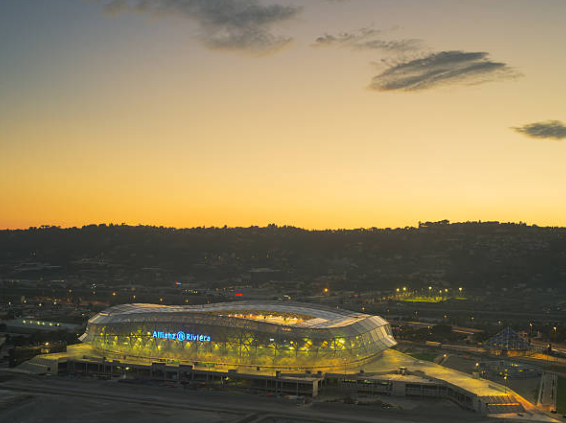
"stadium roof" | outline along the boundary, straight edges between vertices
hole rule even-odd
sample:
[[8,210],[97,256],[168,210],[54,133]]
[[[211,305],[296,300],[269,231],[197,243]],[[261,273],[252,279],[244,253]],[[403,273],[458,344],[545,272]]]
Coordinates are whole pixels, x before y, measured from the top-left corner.
[[182,322],[202,324],[210,324],[228,327],[261,330],[265,332],[287,334],[291,331],[298,335],[327,336],[341,337],[358,335],[381,327],[383,331],[383,336],[387,337],[388,322],[381,317],[313,304],[290,302],[258,301],[235,301],[237,302],[196,305],[173,306],[153,304],[125,304],[113,307],[100,313],[88,321],[93,324],[106,324],[127,323],[137,321],[148,321],[164,323],[173,322]]
[[[368,318],[369,315],[341,309],[327,307],[323,305],[291,302],[249,301],[239,301],[230,303],[218,303],[199,305],[170,306],[166,305],[138,303],[118,305],[99,314],[105,316],[125,316],[134,314],[163,313],[201,314],[208,313],[219,315],[226,313],[231,313],[231,317],[236,317],[251,320],[257,320],[252,313],[259,313],[279,315],[297,316],[302,318],[299,323],[292,323],[269,321],[273,323],[288,326],[294,326],[314,328],[326,328],[346,326]],[[388,323],[384,320],[379,318],[384,325]]]

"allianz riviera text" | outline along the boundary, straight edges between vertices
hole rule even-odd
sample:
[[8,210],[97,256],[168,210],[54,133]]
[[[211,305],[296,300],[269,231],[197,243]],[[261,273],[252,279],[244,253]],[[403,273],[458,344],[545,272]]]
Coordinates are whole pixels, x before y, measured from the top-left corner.
[[162,339],[166,339],[182,341],[189,341],[210,342],[212,337],[204,335],[196,335],[180,331],[176,333],[170,333],[159,331],[153,331],[153,338]]

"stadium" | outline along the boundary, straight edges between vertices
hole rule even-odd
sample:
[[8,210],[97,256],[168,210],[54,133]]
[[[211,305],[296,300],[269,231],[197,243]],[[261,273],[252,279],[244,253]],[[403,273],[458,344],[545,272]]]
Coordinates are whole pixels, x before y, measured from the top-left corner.
[[103,356],[120,359],[205,364],[211,367],[221,366],[252,367],[305,370],[321,370],[361,364],[374,359],[387,349],[396,345],[388,322],[380,317],[317,305],[286,302],[243,302],[180,306],[172,306],[148,304],[128,304],[116,306],[100,313],[90,319],[81,340]]

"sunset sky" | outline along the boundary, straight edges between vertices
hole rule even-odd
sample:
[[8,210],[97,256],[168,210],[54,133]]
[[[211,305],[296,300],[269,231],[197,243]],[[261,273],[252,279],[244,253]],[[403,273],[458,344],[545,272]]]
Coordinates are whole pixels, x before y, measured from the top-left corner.
[[566,226],[566,0],[21,0],[0,0],[0,228],[24,228],[41,225],[80,226],[93,223],[123,223],[182,227],[209,226],[291,225],[310,228],[401,227],[428,220],[495,220]]

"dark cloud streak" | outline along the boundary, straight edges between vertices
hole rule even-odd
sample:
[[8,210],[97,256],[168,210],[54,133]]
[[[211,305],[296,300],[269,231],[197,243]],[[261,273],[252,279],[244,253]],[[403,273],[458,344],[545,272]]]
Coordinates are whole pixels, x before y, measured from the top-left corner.
[[512,129],[531,138],[561,140],[566,139],[566,125],[560,121],[554,120],[547,121],[539,122],[529,124],[519,127],[513,127]]
[[273,34],[271,30],[273,25],[295,18],[300,13],[301,8],[276,4],[263,5],[257,0],[91,0],[103,5],[106,11],[113,14],[117,13],[130,12],[162,16],[174,16],[186,18],[199,24],[200,28],[200,37],[205,45],[212,49],[235,51],[242,51],[260,56],[276,52],[290,43],[292,38]]
[[423,45],[423,41],[418,39],[384,40],[381,31],[370,28],[364,28],[355,32],[346,32],[335,35],[326,34],[316,39],[312,47],[333,47],[348,48],[354,50],[376,50],[400,52],[413,51],[421,49]]
[[393,64],[372,79],[369,89],[377,91],[417,91],[455,84],[474,85],[497,80],[513,78],[521,76],[506,64],[501,62],[494,62],[488,57],[488,53],[482,52],[445,51],[430,54],[425,57]]

